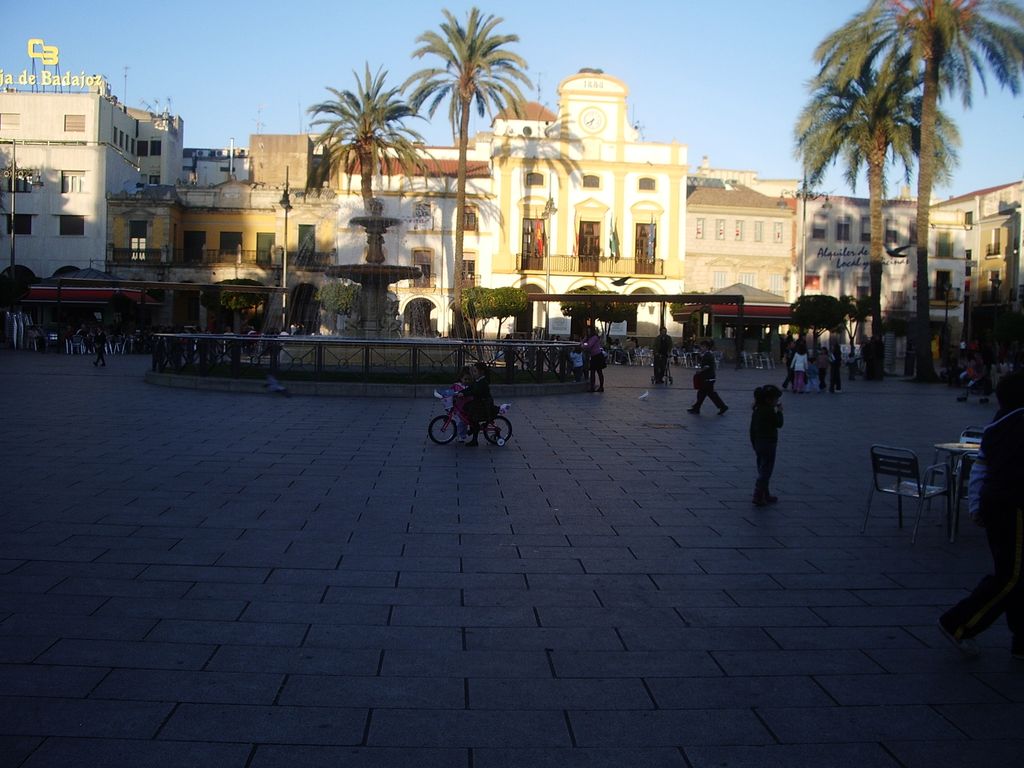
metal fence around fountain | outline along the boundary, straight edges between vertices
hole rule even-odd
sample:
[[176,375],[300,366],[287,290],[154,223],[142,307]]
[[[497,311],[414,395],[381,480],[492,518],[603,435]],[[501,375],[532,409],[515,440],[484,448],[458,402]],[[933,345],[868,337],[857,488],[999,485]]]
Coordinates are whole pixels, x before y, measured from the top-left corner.
[[285,380],[432,383],[455,380],[463,367],[480,360],[490,365],[492,382],[505,384],[573,381],[569,352],[577,346],[572,343],[519,340],[395,339],[360,339],[313,336],[264,336],[221,334],[162,334],[154,334],[152,371],[235,379],[262,378],[269,374]]

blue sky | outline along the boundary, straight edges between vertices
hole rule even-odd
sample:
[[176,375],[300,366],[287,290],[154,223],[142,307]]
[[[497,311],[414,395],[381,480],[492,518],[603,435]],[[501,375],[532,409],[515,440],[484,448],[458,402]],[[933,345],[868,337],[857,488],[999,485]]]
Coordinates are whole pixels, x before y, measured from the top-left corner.
[[[227,0],[211,3],[183,0],[175,4],[100,4],[87,7],[62,0],[35,3],[11,0],[0,35],[0,68],[18,72],[28,65],[24,42],[34,36],[60,48],[61,72],[105,74],[115,94],[133,106],[169,107],[184,118],[186,146],[245,146],[253,133],[293,133],[309,128],[308,106],[329,97],[325,87],[351,88],[355,69],[384,67],[395,86],[426,63],[410,59],[417,35],[440,24],[442,7],[462,16],[474,3],[385,2],[302,0],[273,13],[265,4]],[[478,8],[506,19],[500,29],[521,37],[514,49],[527,60],[536,89],[529,95],[554,109],[558,82],[583,67],[598,67],[628,84],[631,115],[648,141],[679,141],[688,145],[691,166],[707,154],[713,167],[757,170],[761,178],[796,178],[801,172],[793,153],[793,124],[807,97],[806,82],[815,74],[811,54],[823,37],[865,6],[867,0],[733,0],[713,3],[691,0],[575,3],[558,0],[489,3],[478,0]],[[946,104],[962,133],[961,162],[950,185],[935,189],[937,199],[1024,178],[1024,100],[990,83],[987,97],[978,87],[971,111],[962,111],[958,102]],[[430,143],[447,144],[452,140],[445,105],[432,121],[413,123]],[[825,192],[851,193],[840,171],[835,170],[821,187]],[[889,171],[894,187],[902,183],[899,169]],[[855,193],[866,196],[866,185],[861,179]],[[488,121],[475,121],[474,129],[486,128]]]

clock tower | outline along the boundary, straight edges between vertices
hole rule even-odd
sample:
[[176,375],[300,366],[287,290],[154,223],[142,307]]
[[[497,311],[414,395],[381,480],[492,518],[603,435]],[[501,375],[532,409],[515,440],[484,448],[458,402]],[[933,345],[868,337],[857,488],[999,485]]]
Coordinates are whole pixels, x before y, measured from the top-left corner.
[[626,99],[629,89],[621,81],[596,69],[582,69],[559,84],[559,96],[562,117],[567,120],[565,125],[570,136],[577,139],[597,138],[606,141],[620,141],[626,138],[632,139],[632,130],[626,123]]

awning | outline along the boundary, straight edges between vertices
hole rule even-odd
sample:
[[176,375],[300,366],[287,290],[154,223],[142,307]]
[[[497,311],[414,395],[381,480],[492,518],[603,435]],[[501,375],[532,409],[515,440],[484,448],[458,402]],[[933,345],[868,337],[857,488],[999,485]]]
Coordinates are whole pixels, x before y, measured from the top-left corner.
[[[133,303],[139,304],[143,303],[143,292],[135,289],[121,289],[97,287],[76,287],[62,286],[59,290],[59,301],[63,304],[96,305],[105,305],[116,295],[122,296]],[[51,285],[33,285],[20,301],[22,303],[48,303],[56,304],[58,300],[58,287]],[[151,296],[145,295],[145,305],[158,305],[162,303]]]
[[[746,303],[743,307],[743,318],[745,323],[754,324],[759,320],[782,322],[791,322],[791,307],[787,305],[761,305]],[[684,307],[673,315],[683,315],[698,311],[706,311],[714,315],[715,319],[733,319],[738,317],[738,307],[730,304],[710,304],[706,305],[692,304]]]

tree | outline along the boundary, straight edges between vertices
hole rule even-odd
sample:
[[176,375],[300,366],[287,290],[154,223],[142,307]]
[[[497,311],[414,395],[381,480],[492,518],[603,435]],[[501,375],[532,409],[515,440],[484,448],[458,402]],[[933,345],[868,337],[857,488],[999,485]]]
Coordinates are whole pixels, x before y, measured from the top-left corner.
[[848,295],[843,295],[839,299],[843,312],[843,319],[851,346],[856,344],[861,324],[871,315],[872,301],[872,296],[858,298]]
[[813,329],[813,336],[815,347],[822,332],[840,327],[844,323],[845,309],[840,300],[832,296],[824,295],[804,295],[791,305],[792,319],[802,330]]
[[937,381],[931,354],[931,333],[929,325],[929,291],[928,239],[931,192],[936,173],[938,105],[941,96],[959,92],[964,106],[970,107],[975,73],[984,91],[986,64],[1000,85],[1019,94],[1024,63],[1024,8],[1009,0],[871,0],[868,7],[823,41],[814,55],[824,68],[834,71],[840,80],[855,78],[867,60],[881,60],[880,66],[905,70],[922,85],[917,196],[917,273],[916,326],[917,381]]
[[[808,184],[818,184],[826,170],[841,157],[845,168],[845,178],[854,190],[860,169],[866,167],[869,196],[870,246],[869,251],[870,305],[873,333],[879,333],[882,327],[881,308],[881,287],[884,252],[882,205],[886,190],[885,168],[890,163],[902,166],[908,182],[918,143],[921,100],[916,82],[905,73],[890,69],[878,70],[867,60],[856,78],[845,81],[837,79],[836,73],[823,69],[812,83],[812,96],[799,117],[796,130],[798,153],[802,156]],[[945,176],[955,160],[954,145],[958,140],[955,128],[940,115],[938,139],[942,149],[941,170]]]
[[[361,287],[359,283],[338,280],[326,283],[317,290],[315,298],[326,312],[334,318],[339,314],[348,315],[356,305]],[[335,321],[332,325],[336,328],[337,325]]]
[[366,212],[370,213],[373,196],[372,182],[374,171],[384,176],[394,172],[391,163],[408,176],[415,175],[421,166],[421,157],[414,143],[424,141],[420,134],[404,125],[406,119],[415,116],[415,112],[400,96],[401,88],[385,88],[387,72],[380,68],[372,75],[367,62],[362,79],[353,70],[356,86],[354,91],[326,88],[335,98],[312,106],[307,110],[315,117],[310,126],[323,128],[316,140],[324,147],[324,162],[314,182],[323,181],[338,169],[351,177],[357,170],[360,176],[360,190]]
[[[601,335],[606,337],[611,323],[627,321],[634,314],[637,305],[615,301],[604,301],[594,302],[582,297],[580,301],[564,302],[560,304],[561,313],[565,316],[572,318],[581,317],[596,324],[599,320],[604,323]],[[600,291],[593,287],[585,287],[570,291],[571,294],[578,294],[584,297],[589,295],[612,296],[618,296],[617,292],[608,290]]]
[[439,65],[418,71],[409,77],[404,87],[415,86],[409,100],[417,111],[426,103],[428,115],[432,116],[442,101],[450,99],[449,116],[458,145],[454,263],[454,327],[456,335],[463,335],[462,298],[464,231],[470,110],[474,102],[479,116],[483,116],[489,106],[499,111],[508,107],[518,114],[524,99],[519,85],[532,86],[524,71],[528,68],[525,61],[507,47],[520,39],[515,34],[496,34],[495,29],[504,19],[481,13],[475,6],[469,11],[464,25],[447,9],[439,32],[426,31],[416,39],[419,46],[411,55],[417,59],[428,56],[439,60]]
[[[231,311],[233,315],[233,328],[237,331],[240,325],[239,320],[239,314],[265,303],[266,295],[260,292],[222,291],[214,289],[209,291],[202,291],[200,295],[200,303],[209,310],[217,311],[223,308]],[[220,281],[218,285],[243,285],[262,286],[261,282],[248,278],[236,278]]]

